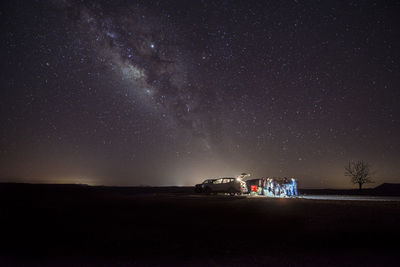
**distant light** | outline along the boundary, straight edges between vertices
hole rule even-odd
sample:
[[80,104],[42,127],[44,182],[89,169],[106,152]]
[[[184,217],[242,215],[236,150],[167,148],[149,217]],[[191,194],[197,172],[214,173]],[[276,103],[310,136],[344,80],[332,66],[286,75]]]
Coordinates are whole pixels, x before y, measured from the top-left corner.
[[154,49],[155,47],[155,45],[154,44],[150,44],[150,48]]

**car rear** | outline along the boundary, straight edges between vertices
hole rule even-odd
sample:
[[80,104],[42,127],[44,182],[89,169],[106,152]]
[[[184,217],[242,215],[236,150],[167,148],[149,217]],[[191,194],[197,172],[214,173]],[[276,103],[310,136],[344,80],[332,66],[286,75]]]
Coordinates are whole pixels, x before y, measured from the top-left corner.
[[246,182],[242,181],[243,180],[238,180],[240,185],[240,193],[247,193],[248,191],[248,190]]

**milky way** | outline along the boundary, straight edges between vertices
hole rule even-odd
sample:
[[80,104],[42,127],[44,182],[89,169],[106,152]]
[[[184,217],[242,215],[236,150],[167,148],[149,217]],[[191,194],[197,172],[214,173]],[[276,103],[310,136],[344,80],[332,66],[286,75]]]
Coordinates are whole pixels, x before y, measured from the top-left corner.
[[400,109],[398,103],[400,99],[398,3],[390,1],[383,3],[373,1],[337,3],[322,3],[318,1],[241,1],[72,1],[53,0],[33,2],[8,1],[1,12],[2,68],[1,86],[0,181],[75,182],[114,185],[190,185],[208,177],[236,175],[243,172],[251,173],[253,177],[268,176],[296,176],[304,187],[351,187],[344,173],[344,166],[348,160],[365,160],[376,168],[376,182],[398,181],[400,158]]
[[213,109],[211,103],[206,104],[196,92],[199,90],[190,78],[188,58],[193,57],[184,46],[174,25],[167,25],[158,19],[139,8],[127,9],[123,7],[111,8],[107,10],[99,6],[89,4],[89,7],[72,5],[78,14],[77,25],[80,30],[80,35],[86,40],[96,56],[101,58],[101,63],[112,69],[118,78],[124,81],[129,90],[133,91],[148,107],[156,110],[159,116],[164,117],[174,127],[187,129],[190,134],[197,136],[206,140],[205,148],[209,149],[207,134],[207,119],[202,115],[205,110],[211,111]]

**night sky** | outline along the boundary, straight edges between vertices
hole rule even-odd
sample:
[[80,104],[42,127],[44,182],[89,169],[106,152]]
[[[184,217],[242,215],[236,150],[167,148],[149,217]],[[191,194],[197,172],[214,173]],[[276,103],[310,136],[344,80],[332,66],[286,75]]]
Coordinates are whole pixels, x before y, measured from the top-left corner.
[[252,177],[278,176],[297,177],[300,187],[349,188],[353,186],[344,174],[344,165],[350,160],[363,160],[372,164],[376,172],[373,187],[385,182],[400,182],[400,29],[400,3],[395,1],[109,1],[25,1],[14,0],[2,4],[1,13],[0,181],[101,184],[108,185],[192,185],[210,177],[235,176],[243,172],[251,173]]

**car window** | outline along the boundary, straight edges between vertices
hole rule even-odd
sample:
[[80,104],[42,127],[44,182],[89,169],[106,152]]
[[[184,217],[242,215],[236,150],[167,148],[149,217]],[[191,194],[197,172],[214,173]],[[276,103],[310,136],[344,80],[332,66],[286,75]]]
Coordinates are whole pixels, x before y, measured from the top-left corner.
[[222,183],[222,179],[218,179],[213,182],[215,184],[221,184]]
[[230,183],[231,181],[231,179],[227,178],[225,178],[223,182],[224,183]]

